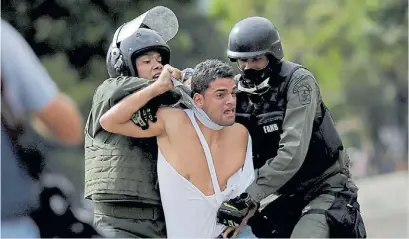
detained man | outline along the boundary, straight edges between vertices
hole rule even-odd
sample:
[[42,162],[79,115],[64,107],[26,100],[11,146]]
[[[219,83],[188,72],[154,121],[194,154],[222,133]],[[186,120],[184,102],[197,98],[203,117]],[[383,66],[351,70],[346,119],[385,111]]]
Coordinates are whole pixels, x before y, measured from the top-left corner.
[[[102,116],[100,122],[102,127],[110,132],[137,138],[144,138],[157,137],[158,149],[158,162],[157,166],[161,198],[164,210],[167,232],[167,236],[171,238],[180,237],[213,238],[222,236],[227,227],[217,223],[217,212],[223,201],[236,197],[242,193],[254,178],[254,171],[252,159],[252,148],[251,139],[247,130],[243,125],[235,123],[236,93],[236,84],[233,78],[233,70],[228,64],[217,60],[206,60],[196,66],[191,81],[193,96],[191,109],[186,109],[163,107],[158,110],[156,123],[150,122],[150,127],[145,130],[135,125],[131,120],[132,115],[152,99],[174,88],[174,84],[182,84],[175,81],[179,72],[176,68],[166,65],[158,79],[147,87],[130,95],[114,106]],[[254,237],[247,226],[243,226],[234,231],[240,237]],[[228,227],[229,233],[233,229]]]

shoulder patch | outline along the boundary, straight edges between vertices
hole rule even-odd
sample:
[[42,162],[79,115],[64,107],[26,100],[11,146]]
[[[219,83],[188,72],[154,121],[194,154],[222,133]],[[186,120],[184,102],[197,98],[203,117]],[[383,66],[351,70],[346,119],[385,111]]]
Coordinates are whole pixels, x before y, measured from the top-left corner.
[[307,81],[303,80],[300,80],[300,81],[296,83],[293,89],[293,93],[298,95],[300,103],[303,105],[309,104],[311,101],[311,94],[312,88]]

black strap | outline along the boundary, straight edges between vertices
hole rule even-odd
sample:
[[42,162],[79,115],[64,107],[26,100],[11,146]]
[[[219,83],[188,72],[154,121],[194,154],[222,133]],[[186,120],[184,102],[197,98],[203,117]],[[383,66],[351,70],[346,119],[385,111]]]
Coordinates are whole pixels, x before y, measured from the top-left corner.
[[[327,210],[323,209],[319,209],[314,208],[310,209],[305,210],[307,211],[302,211],[302,213],[301,217],[305,215],[312,214],[321,214],[325,215],[325,214]],[[324,192],[320,194],[323,195],[331,195],[335,197],[337,196],[338,192],[339,191],[324,191]]]
[[307,69],[303,66],[289,61],[283,61],[281,64],[281,69],[279,74],[284,80],[284,82],[281,86],[279,90],[279,93],[284,100],[286,101],[287,99],[287,95],[289,84],[291,80],[292,76],[297,70],[302,68]]
[[161,213],[159,207],[152,205],[143,203],[123,202],[119,203],[99,202],[94,202],[94,213],[114,217],[131,219],[138,220],[154,220],[158,219]]
[[303,210],[301,217],[309,214],[321,214],[325,215],[325,214],[327,210],[321,209],[309,209],[304,212]]

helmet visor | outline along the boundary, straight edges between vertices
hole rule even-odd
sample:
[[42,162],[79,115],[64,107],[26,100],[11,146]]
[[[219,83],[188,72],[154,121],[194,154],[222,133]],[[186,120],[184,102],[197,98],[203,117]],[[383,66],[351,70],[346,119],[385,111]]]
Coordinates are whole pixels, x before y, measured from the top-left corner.
[[146,27],[157,32],[166,42],[170,40],[177,34],[179,26],[177,17],[170,9],[162,6],[158,6],[151,9],[134,19],[124,24],[118,28],[114,35],[113,42],[118,43],[122,41],[127,38],[133,34],[141,27]]

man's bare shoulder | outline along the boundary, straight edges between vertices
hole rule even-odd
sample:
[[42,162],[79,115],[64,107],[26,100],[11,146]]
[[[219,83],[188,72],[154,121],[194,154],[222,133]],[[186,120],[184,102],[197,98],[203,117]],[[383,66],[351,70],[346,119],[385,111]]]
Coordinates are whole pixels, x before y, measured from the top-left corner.
[[248,132],[247,128],[243,125],[239,123],[234,123],[232,126],[234,130],[238,133],[241,133],[247,135],[248,133]]
[[231,143],[231,149],[238,152],[246,152],[247,147],[249,140],[249,136],[247,128],[243,126],[244,125],[238,123],[234,123],[232,126],[228,127],[229,129],[228,135],[228,139]]
[[[164,121],[169,122],[170,122],[173,124],[185,123],[186,120],[188,120],[188,116],[187,115],[184,111],[183,109],[175,107],[162,107],[158,109],[157,116]],[[177,122],[174,121],[176,120]]]
[[165,130],[166,131],[168,136],[180,136],[181,129],[182,131],[186,126],[186,125],[190,123],[190,120],[186,113],[185,113],[183,109],[170,107],[160,107],[157,113],[158,120],[159,118],[163,123]]
[[171,107],[165,106],[167,107],[160,107],[157,113],[158,116],[163,117],[179,117],[183,114],[185,114],[183,110],[183,109],[175,107]]
[[248,131],[246,127],[239,123],[234,123],[233,125],[228,128],[230,128],[229,133],[233,137],[238,140],[242,140],[246,142],[247,142],[248,135]]

